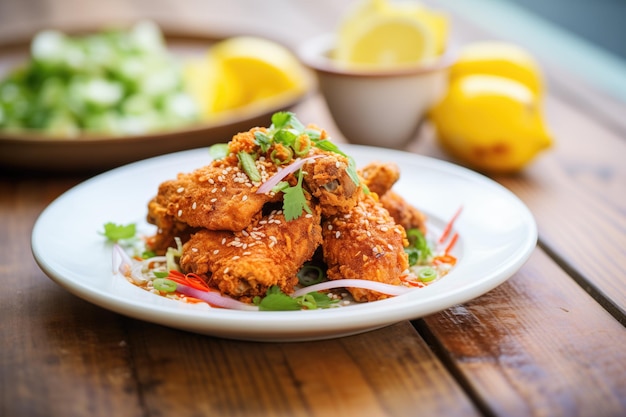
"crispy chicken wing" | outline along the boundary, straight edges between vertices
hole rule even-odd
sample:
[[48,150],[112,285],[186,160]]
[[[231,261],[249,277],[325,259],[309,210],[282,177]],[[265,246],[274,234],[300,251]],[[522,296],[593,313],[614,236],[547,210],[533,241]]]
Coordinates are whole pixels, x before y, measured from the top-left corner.
[[287,223],[281,210],[275,210],[251,223],[246,229],[238,232],[201,230],[193,235],[183,247],[183,255],[180,260],[181,268],[186,272],[193,272],[206,277],[210,286],[218,288],[222,293],[235,297],[249,300],[258,295],[263,297],[270,286],[277,285],[287,294],[292,293],[298,281],[297,274],[303,263],[311,259],[316,249],[322,243],[320,208],[314,205],[311,214],[304,215]]
[[313,196],[317,198],[322,209],[323,216],[329,216],[346,211],[354,207],[362,191],[360,186],[356,184],[347,172],[349,164],[348,158],[335,153],[325,153],[323,157],[317,159],[312,163],[305,165],[304,170],[306,174],[304,178],[304,183]]
[[400,176],[400,170],[396,163],[385,163],[376,161],[370,163],[361,169],[358,173],[362,176],[365,185],[369,188],[370,191],[382,196],[397,182]]
[[394,219],[396,223],[401,225],[407,230],[417,227],[424,235],[426,232],[426,215],[406,201],[404,198],[392,190],[393,185],[397,182],[400,176],[400,171],[397,165],[393,163],[372,162],[361,169],[360,173],[364,180],[364,182],[371,192],[378,194],[381,203],[389,212]]
[[[401,285],[400,276],[408,267],[408,259],[403,247],[407,244],[405,229],[395,224],[394,220],[376,199],[375,195],[371,194],[363,196],[356,206],[346,213],[333,216],[323,221],[323,252],[325,261],[328,266],[328,278],[333,279],[364,279],[396,285]],[[373,291],[350,288],[350,292],[356,301],[372,301],[388,297]]]

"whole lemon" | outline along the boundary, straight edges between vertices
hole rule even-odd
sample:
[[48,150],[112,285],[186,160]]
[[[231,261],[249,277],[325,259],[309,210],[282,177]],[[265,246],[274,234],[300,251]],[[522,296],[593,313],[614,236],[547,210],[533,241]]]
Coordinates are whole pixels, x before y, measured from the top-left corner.
[[515,80],[523,84],[539,96],[543,95],[544,83],[542,72],[539,65],[533,56],[521,46],[503,41],[483,41],[471,43],[465,46],[460,50],[458,58],[450,70],[450,79],[454,80],[463,76],[477,74],[496,75]]
[[444,99],[429,111],[429,117],[435,127],[440,144],[454,157],[467,166],[487,173],[509,173],[519,171],[533,159],[538,152],[550,146],[552,142],[542,119],[540,103],[536,94],[525,85],[515,80],[493,75],[469,75],[453,80]]

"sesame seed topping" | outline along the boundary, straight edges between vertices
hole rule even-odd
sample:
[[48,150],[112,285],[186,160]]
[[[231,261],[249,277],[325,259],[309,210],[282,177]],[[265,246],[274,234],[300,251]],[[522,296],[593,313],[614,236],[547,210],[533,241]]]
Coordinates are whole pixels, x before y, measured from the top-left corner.
[[226,274],[229,272],[229,268],[228,267],[224,269],[223,273]]
[[386,232],[389,230],[388,227],[384,226],[383,225],[380,229],[381,231]]
[[183,213],[182,209],[179,209],[177,213],[178,217],[181,217],[182,215],[182,211]]
[[185,189],[184,187],[180,187],[177,189],[177,193],[182,193]]
[[213,203],[217,202],[217,198],[213,198],[209,201],[212,203]]
[[234,260],[232,261],[240,259],[240,256],[234,255],[236,256],[234,256],[230,259]]
[[243,195],[242,200],[242,201],[246,201],[248,198],[248,196],[247,195]]
[[213,251],[213,254],[216,255],[219,253],[219,250],[217,249]]
[[338,230],[335,234],[335,236],[338,240],[340,238],[341,234],[340,230],[339,232]]
[[194,247],[191,248],[192,252],[196,253],[197,251],[198,253],[198,248]]
[[195,201],[192,205],[192,209],[195,210],[197,208],[197,204]]
[[247,251],[245,252],[243,252],[242,255],[245,256],[251,255],[251,252]]

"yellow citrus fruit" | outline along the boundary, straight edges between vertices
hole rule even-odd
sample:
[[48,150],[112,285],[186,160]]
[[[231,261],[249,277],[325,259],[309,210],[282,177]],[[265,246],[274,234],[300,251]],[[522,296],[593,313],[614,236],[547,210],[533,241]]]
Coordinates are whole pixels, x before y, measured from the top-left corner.
[[470,75],[453,80],[445,98],[429,111],[429,117],[435,127],[439,141],[445,150],[462,163],[472,168],[489,173],[509,173],[519,171],[529,163],[540,151],[549,147],[552,141],[543,122],[539,101],[535,93],[525,85],[517,81],[502,77],[490,75]]
[[367,0],[357,5],[346,17],[340,25],[337,42],[334,53],[334,57],[337,61],[345,64],[379,66],[394,66],[418,63],[435,57],[445,46],[445,38],[447,34],[447,27],[442,16],[430,11],[415,3],[399,4],[391,4],[384,0]]
[[189,88],[200,103],[207,117],[219,111],[236,109],[250,104],[279,96],[288,93],[300,93],[307,88],[307,78],[304,67],[290,50],[279,44],[266,39],[247,36],[240,36],[227,39],[216,44],[212,47],[204,60],[189,63],[185,71],[185,78]]
[[451,80],[467,75],[480,74],[496,75],[512,79],[522,83],[538,95],[542,95],[544,82],[541,70],[535,59],[528,51],[521,47],[511,43],[495,41],[485,41],[470,44],[464,47],[460,52],[458,59],[451,68],[450,73]]

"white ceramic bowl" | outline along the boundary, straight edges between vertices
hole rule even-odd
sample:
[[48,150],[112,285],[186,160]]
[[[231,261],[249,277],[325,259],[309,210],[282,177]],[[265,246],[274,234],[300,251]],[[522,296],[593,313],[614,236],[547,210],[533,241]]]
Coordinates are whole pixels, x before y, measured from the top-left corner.
[[393,148],[401,148],[413,139],[426,112],[446,91],[448,84],[448,70],[454,59],[454,54],[451,48],[436,60],[429,63],[392,69],[347,68],[334,61],[331,56],[335,38],[331,34],[310,39],[302,44],[298,51],[301,60],[316,72],[320,89],[336,125],[349,142],[366,145]]

